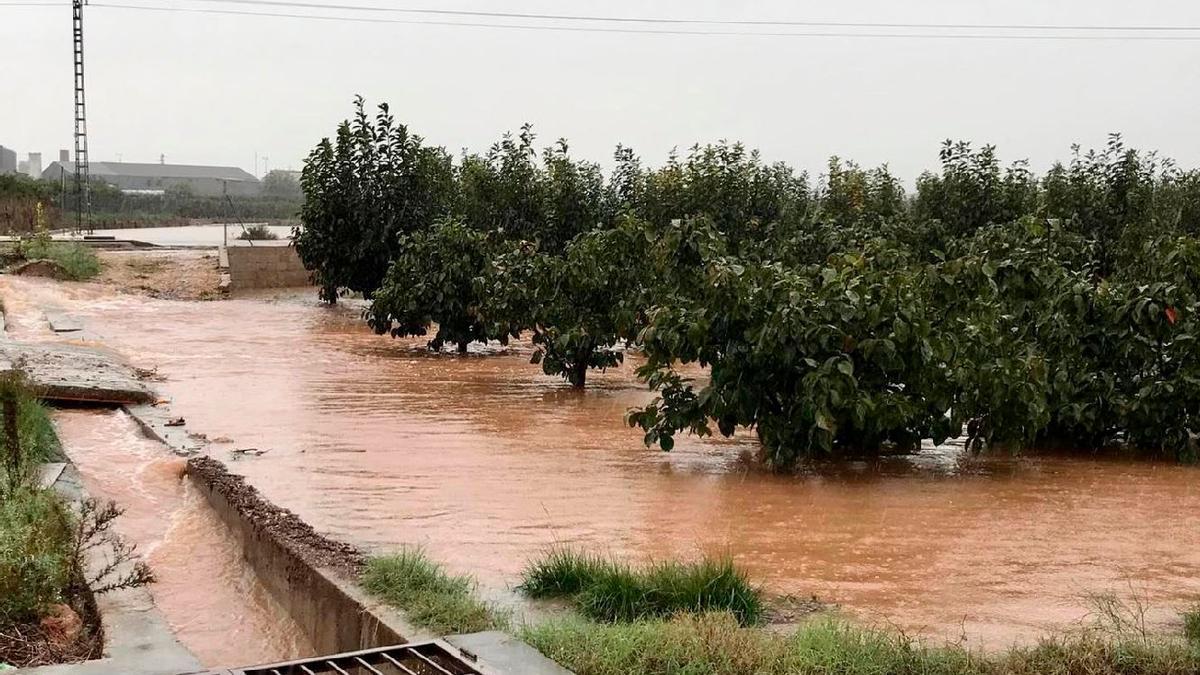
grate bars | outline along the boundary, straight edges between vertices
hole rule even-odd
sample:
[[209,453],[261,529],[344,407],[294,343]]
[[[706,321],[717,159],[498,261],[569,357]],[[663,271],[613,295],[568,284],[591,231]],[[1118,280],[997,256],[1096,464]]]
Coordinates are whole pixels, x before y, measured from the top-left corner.
[[203,675],[490,675],[480,669],[469,652],[462,652],[441,641],[433,641],[387,647],[243,668],[211,671]]

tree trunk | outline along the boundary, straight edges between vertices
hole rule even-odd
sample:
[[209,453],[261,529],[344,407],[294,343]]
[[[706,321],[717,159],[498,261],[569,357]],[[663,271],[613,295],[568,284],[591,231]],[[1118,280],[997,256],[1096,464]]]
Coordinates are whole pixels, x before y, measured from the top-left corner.
[[463,341],[458,343],[457,348],[459,354],[463,355],[468,353],[468,342]]
[[588,363],[589,359],[584,358],[576,362],[571,365],[571,375],[570,379],[572,386],[578,389],[585,388],[588,369]]

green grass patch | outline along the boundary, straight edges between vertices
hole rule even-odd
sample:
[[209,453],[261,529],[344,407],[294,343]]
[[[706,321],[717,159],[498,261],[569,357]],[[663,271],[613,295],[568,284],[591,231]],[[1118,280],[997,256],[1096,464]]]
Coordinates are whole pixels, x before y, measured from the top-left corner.
[[391,555],[370,558],[360,580],[368,592],[401,611],[414,623],[439,634],[472,632],[504,627],[507,621],[491,606],[475,597],[476,584],[471,577],[464,575],[451,575],[439,564],[432,561],[421,550],[409,548]]
[[23,245],[22,253],[28,260],[45,259],[50,260],[60,265],[72,280],[85,280],[96,276],[101,270],[101,264],[93,249],[83,244],[72,242],[59,242],[47,241],[41,238],[34,238]]
[[59,497],[51,491],[23,485],[4,493],[0,498],[0,626],[36,620],[50,604],[64,601],[72,577],[73,543],[72,516]]
[[1046,675],[1182,674],[1199,672],[1200,654],[1181,643],[1148,641],[1129,637],[1083,633],[994,654],[972,652],[955,646],[930,647],[898,633],[858,627],[835,619],[814,620],[787,634],[742,625],[729,613],[711,613],[625,623],[599,623],[580,618],[561,619],[522,628],[520,636],[550,658],[579,675],[745,675]]
[[529,565],[524,572],[520,590],[531,597],[567,597],[582,615],[595,620],[609,622],[627,622],[688,612],[728,611],[744,626],[761,622],[765,610],[761,591],[750,583],[745,575],[729,558],[707,557],[695,562],[671,562],[655,563],[640,569],[590,553],[559,547]]
[[611,560],[595,554],[566,547],[554,547],[543,556],[528,564],[523,573],[523,580],[519,590],[531,598],[552,598],[573,596],[594,585],[603,577],[612,574],[615,570],[615,566]]
[[1188,641],[1195,647],[1200,648],[1200,603],[1183,612],[1184,634]]
[[[71,582],[74,556],[73,516],[56,493],[36,487],[31,481],[36,465],[59,456],[59,443],[47,409],[27,390],[22,373],[9,371],[0,375],[0,627],[36,619],[49,604],[62,601]],[[15,405],[16,454],[14,459],[9,412],[10,404]]]
[[[20,452],[17,468],[19,473],[25,474],[38,464],[55,460],[61,457],[60,445],[47,408],[28,391],[20,374],[9,372],[0,375],[0,397],[11,394],[17,401],[17,429]],[[0,405],[0,484],[6,485],[10,484],[8,473],[12,468],[8,441],[3,436],[3,430],[8,429],[4,407]]]

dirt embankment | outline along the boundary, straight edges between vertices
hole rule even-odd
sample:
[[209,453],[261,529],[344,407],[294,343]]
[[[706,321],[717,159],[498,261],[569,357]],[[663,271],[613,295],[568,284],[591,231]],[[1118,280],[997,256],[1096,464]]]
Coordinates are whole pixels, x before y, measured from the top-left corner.
[[139,250],[135,251],[98,251],[97,254],[102,264],[102,272],[93,280],[124,292],[137,293],[159,298],[182,300],[209,300],[218,299],[223,296],[219,289],[220,273],[217,267],[217,255],[215,250],[178,250],[156,251]]

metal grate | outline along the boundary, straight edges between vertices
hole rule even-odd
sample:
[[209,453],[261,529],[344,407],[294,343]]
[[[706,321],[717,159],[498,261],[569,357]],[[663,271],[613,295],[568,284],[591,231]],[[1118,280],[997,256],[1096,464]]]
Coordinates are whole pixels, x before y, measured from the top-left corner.
[[456,649],[440,640],[394,646],[236,669],[210,671],[203,675],[490,675],[474,663],[474,655]]

